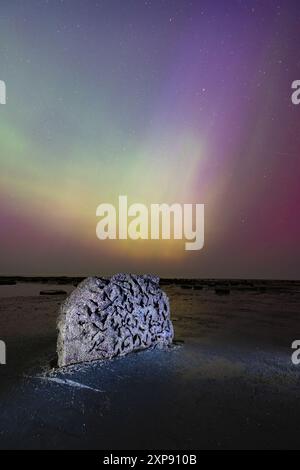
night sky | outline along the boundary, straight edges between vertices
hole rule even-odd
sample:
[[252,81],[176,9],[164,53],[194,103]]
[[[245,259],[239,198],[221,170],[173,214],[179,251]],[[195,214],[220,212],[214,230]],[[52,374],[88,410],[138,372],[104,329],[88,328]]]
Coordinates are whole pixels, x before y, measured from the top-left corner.
[[[0,77],[7,85],[7,104],[0,107],[0,274],[53,275],[110,274],[114,272],[151,272],[170,277],[209,277],[300,278],[300,159],[300,107],[291,103],[291,83],[300,77],[300,7],[297,1],[88,0],[0,0]],[[202,251],[184,251],[184,242],[164,241],[101,241],[96,238],[96,207],[102,202],[116,203],[119,194],[128,195],[129,203],[205,203],[205,245]]]

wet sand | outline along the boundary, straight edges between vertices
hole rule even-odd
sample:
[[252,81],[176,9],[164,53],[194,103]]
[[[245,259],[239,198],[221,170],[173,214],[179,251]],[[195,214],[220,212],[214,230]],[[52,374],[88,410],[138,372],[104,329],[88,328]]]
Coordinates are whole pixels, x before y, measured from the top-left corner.
[[56,319],[59,306],[65,296],[45,295],[4,297],[0,298],[0,338],[7,343],[7,364],[0,366],[0,448],[37,448],[156,449],[294,449],[300,447],[299,401],[300,367],[291,363],[291,342],[300,338],[300,283],[294,283],[190,281],[165,282],[163,288],[170,297],[171,314],[175,329],[175,345],[167,352],[153,350],[138,353],[104,363],[83,364],[60,370],[55,369]]

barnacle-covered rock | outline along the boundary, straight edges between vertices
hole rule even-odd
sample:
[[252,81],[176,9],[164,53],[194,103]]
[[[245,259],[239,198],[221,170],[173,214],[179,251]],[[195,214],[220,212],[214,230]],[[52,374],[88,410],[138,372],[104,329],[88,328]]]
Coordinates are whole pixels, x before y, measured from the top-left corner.
[[167,347],[173,341],[173,328],[170,318],[170,313],[168,297],[159,287],[159,277],[147,275],[116,274],[109,279],[93,277],[85,279],[71,294],[62,305],[58,321],[58,327],[59,333],[57,347],[59,366],[100,359],[106,359],[151,347]]

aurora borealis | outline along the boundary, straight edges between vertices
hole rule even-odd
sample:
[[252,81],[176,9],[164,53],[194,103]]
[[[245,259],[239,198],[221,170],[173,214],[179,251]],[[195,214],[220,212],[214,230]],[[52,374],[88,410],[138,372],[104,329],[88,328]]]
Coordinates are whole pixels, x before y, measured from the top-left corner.
[[[1,275],[110,274],[117,271],[152,272],[165,276],[300,278],[299,222],[300,182],[300,108],[291,103],[291,83],[300,77],[300,9],[296,1],[279,1],[89,0],[0,0],[0,79],[5,80],[7,88],[7,104],[0,107],[0,216]],[[102,202],[116,203],[119,194],[125,194],[132,203],[205,203],[205,246],[200,252],[186,252],[179,241],[99,241],[96,237],[96,207]]]

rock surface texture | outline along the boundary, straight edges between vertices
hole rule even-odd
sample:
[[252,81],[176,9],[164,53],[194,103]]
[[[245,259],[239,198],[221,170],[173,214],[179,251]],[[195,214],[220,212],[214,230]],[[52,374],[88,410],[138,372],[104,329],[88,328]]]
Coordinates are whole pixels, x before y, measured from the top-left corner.
[[71,364],[99,359],[106,359],[151,347],[157,347],[164,348],[171,344],[174,333],[171,321],[168,297],[159,287],[159,277],[144,275],[117,274],[109,279],[92,277],[82,281],[62,305],[58,321],[58,328],[59,332],[57,345],[58,363],[59,367]]

